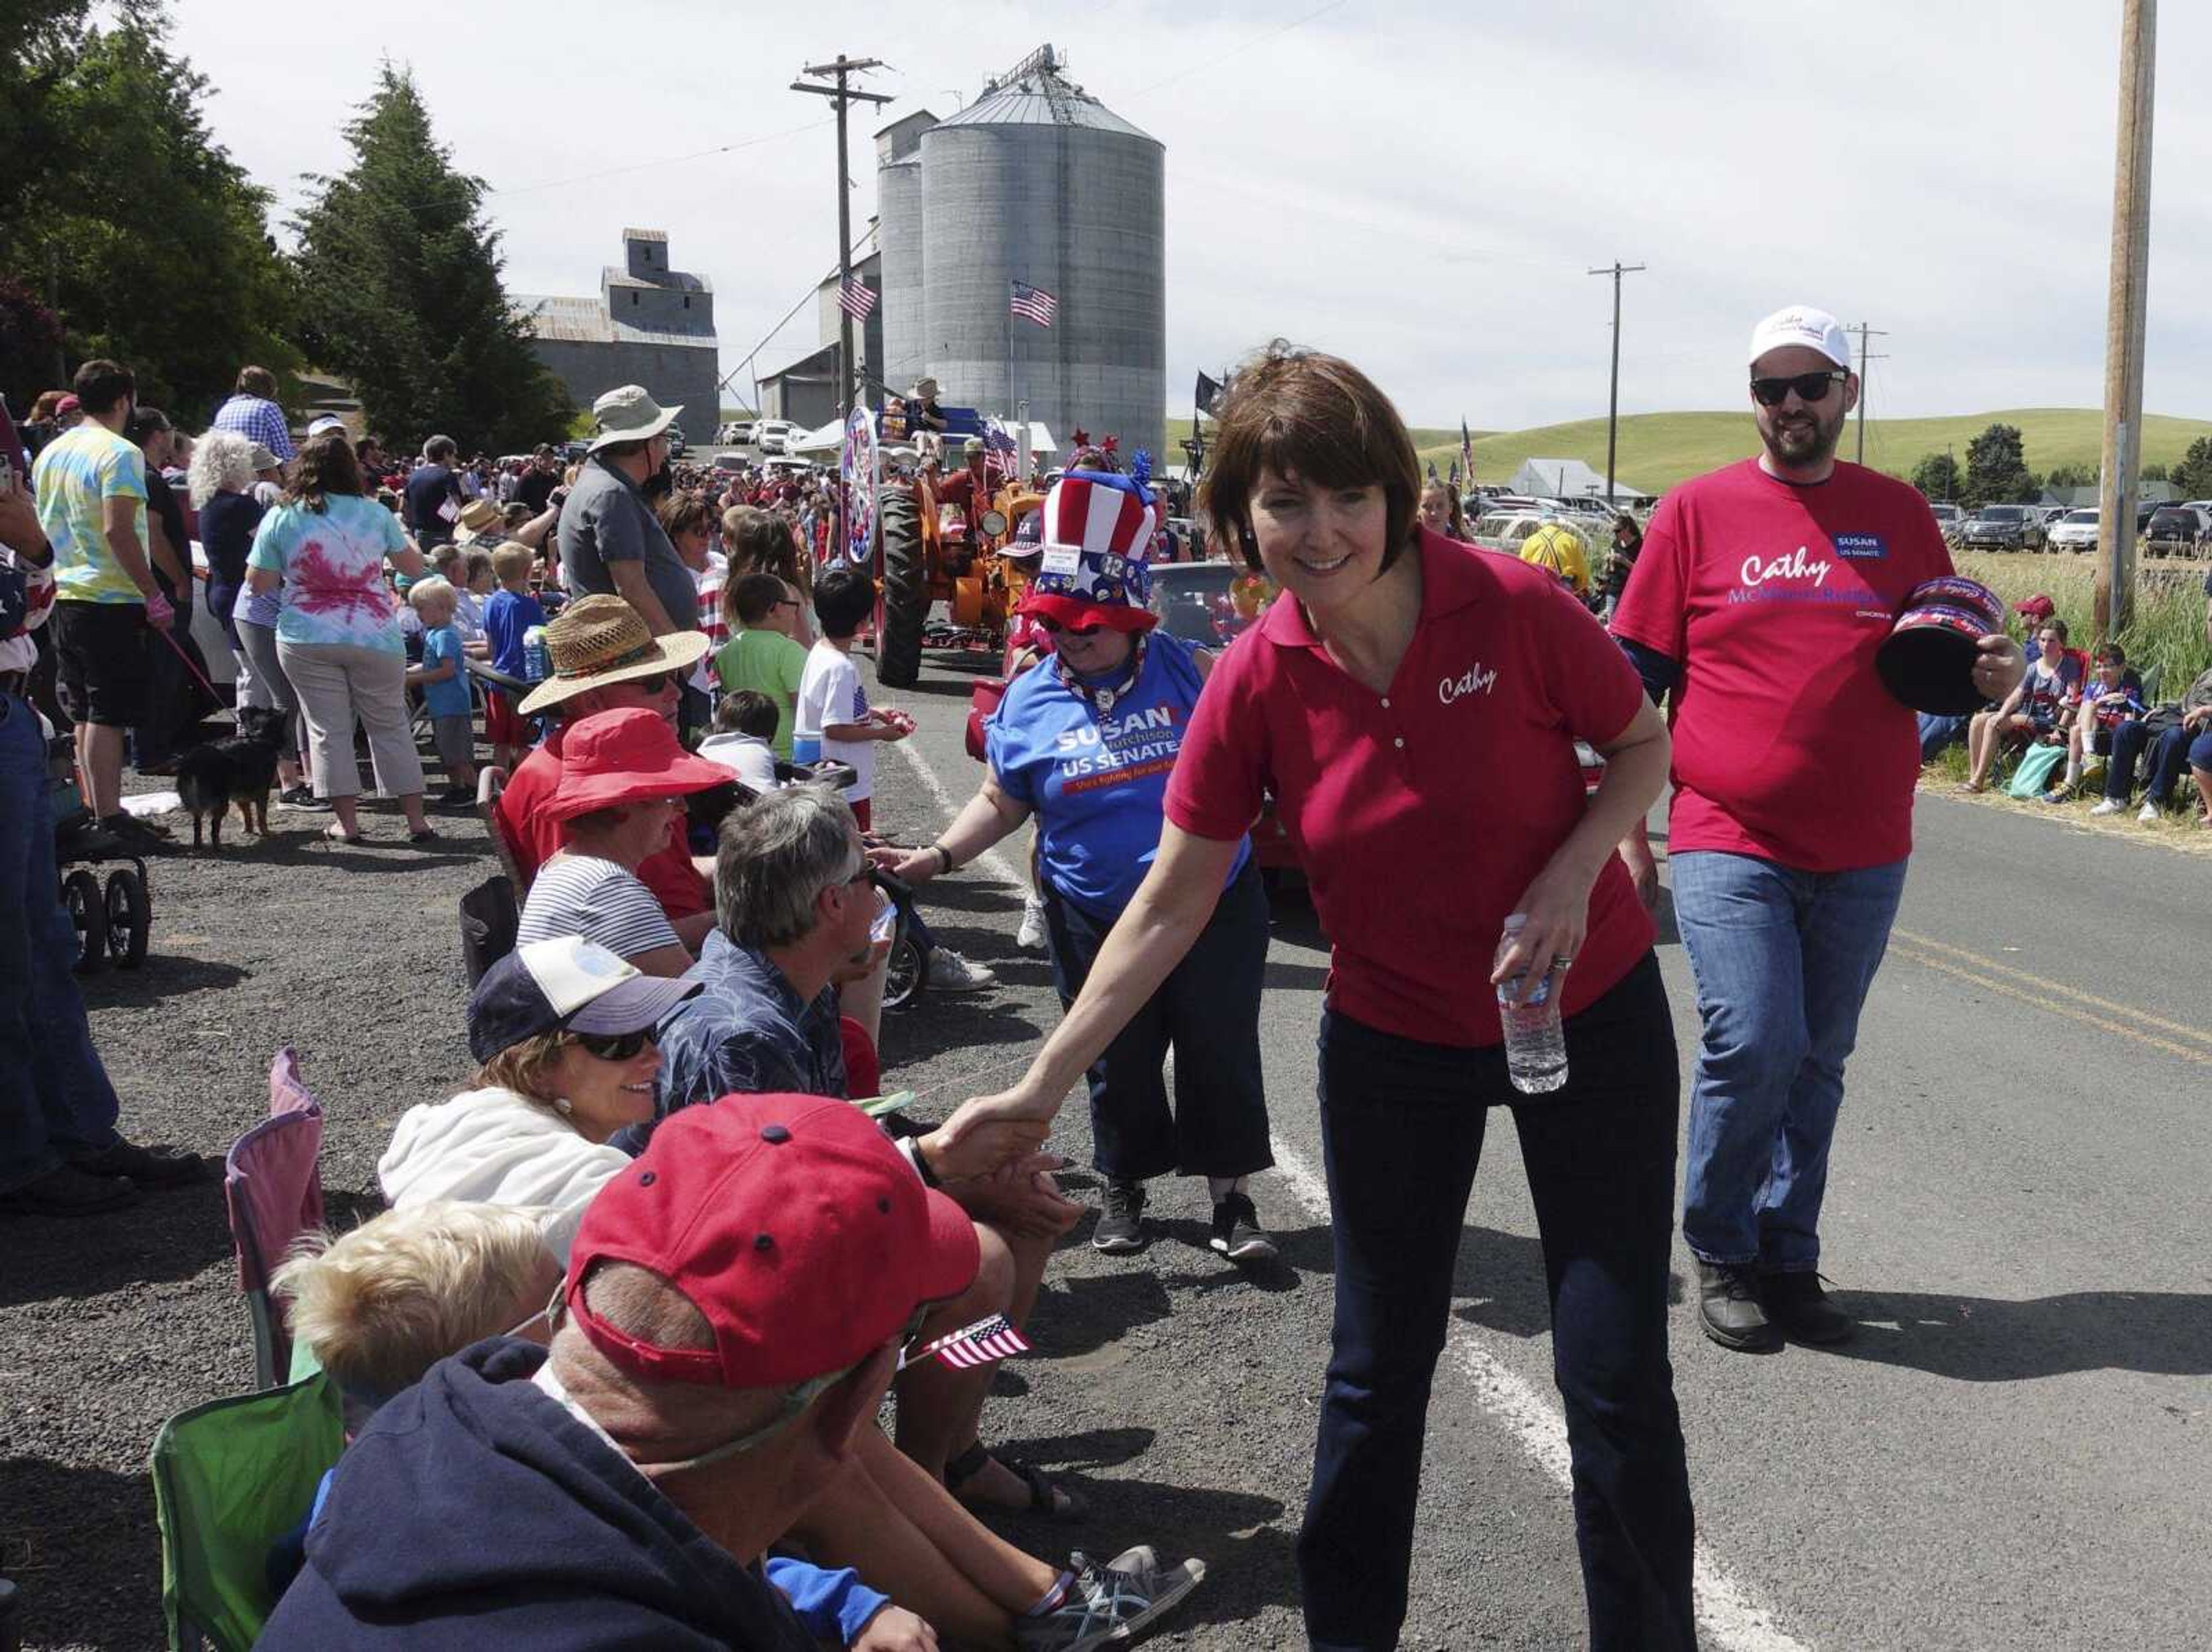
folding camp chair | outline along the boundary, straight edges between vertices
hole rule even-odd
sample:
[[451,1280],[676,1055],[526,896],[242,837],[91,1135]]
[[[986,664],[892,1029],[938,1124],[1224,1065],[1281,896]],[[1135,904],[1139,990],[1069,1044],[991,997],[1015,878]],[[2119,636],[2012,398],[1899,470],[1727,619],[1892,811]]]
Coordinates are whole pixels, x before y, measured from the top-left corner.
[[322,1476],[337,1463],[344,1443],[341,1407],[337,1387],[319,1372],[299,1382],[203,1404],[168,1419],[157,1436],[149,1459],[163,1551],[162,1604],[171,1652],[249,1652],[276,1602],[269,1574],[271,1550],[308,1515]]
[[295,1238],[324,1222],[324,1207],[318,1160],[323,1136],[323,1111],[299,1078],[297,1054],[288,1046],[276,1056],[270,1076],[270,1115],[240,1137],[225,1159],[225,1193],[240,1274],[252,1317],[257,1387],[266,1390],[283,1382],[290,1367],[291,1343],[286,1314],[269,1292],[269,1279]]
[[495,808],[507,776],[502,769],[489,766],[481,772],[478,787],[478,811],[502,870],[468,890],[459,899],[464,970],[471,990],[491,966],[514,949],[519,928],[520,891],[526,887],[519,861],[499,824]]

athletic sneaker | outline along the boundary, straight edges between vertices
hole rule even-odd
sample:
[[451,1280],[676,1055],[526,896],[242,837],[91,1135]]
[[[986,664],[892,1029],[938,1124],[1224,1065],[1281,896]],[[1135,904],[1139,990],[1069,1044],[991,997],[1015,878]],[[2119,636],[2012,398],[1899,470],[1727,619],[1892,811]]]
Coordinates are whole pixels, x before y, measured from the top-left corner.
[[276,794],[276,801],[279,807],[300,811],[328,812],[331,807],[326,800],[318,798],[309,786],[303,783],[283,790]]
[[2125,806],[2123,801],[2107,797],[2100,800],[2089,811],[2091,816],[2098,817],[2107,817],[2121,812]]
[[1070,1570],[1074,1575],[1057,1604],[1044,1612],[1015,1619],[1017,1645],[1021,1652],[1088,1652],[1108,1644],[1126,1642],[1167,1613],[1206,1577],[1206,1564],[1194,1558],[1164,1569],[1150,1546],[1136,1546],[1102,1566],[1078,1552],[1070,1556]]
[[2157,803],[2147,799],[2137,812],[2136,818],[2140,823],[2150,824],[2157,823],[2160,817],[2160,811]]
[[1025,951],[1045,951],[1048,939],[1043,905],[1040,898],[1032,894],[1025,899],[1024,911],[1016,938],[1018,946]]
[[1132,1254],[1143,1248],[1145,1242],[1141,1218],[1146,1201],[1146,1190],[1141,1182],[1109,1180],[1104,1191],[1103,1212],[1093,1235],[1093,1248],[1106,1254]]
[[938,946],[929,953],[927,982],[930,991],[946,993],[963,993],[984,991],[998,985],[997,976],[988,968],[973,963],[949,947]]
[[1210,1248],[1236,1263],[1255,1263],[1274,1260],[1279,1253],[1260,1226],[1253,1201],[1243,1193],[1232,1193],[1214,1205]]

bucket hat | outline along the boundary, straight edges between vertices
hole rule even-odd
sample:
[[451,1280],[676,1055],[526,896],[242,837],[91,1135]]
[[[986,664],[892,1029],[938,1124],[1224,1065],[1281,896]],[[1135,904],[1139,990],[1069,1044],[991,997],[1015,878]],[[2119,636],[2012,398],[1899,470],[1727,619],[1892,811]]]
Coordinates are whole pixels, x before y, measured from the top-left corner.
[[550,818],[564,821],[591,811],[649,799],[680,796],[728,783],[738,778],[729,768],[687,754],[664,718],[647,708],[632,707],[594,714],[572,725],[562,739],[561,782],[543,810]]
[[684,410],[681,405],[662,409],[643,386],[630,384],[605,392],[595,400],[592,410],[599,432],[589,446],[591,452],[614,443],[644,440],[663,433]]

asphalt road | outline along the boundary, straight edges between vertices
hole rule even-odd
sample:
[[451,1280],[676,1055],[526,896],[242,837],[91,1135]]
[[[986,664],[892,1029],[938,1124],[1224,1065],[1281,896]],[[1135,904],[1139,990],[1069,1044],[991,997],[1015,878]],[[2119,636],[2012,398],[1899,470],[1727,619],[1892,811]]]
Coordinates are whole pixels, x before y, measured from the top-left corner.
[[[2212,1084],[2212,861],[1926,795],[1905,902],[1851,1063],[1826,1222],[1826,1269],[1863,1328],[1843,1349],[1746,1357],[1710,1345],[1680,1305],[1672,1350],[1698,1503],[1701,1615],[1709,1647],[1736,1649],[2203,1648],[2212,1633],[2212,1270],[2207,1264],[2212,1155],[2198,1123]],[[1042,1356],[1008,1369],[986,1436],[1086,1487],[1096,1506],[1085,1527],[1016,1526],[1040,1550],[1070,1542],[1103,1552],[1138,1540],[1205,1557],[1212,1575],[1158,1643],[1222,1649],[1300,1644],[1291,1560],[1326,1346],[1331,1283],[1312,1077],[1327,951],[1302,901],[1279,902],[1262,1030],[1279,1165],[1255,1189],[1285,1266],[1247,1279],[1206,1253],[1202,1188],[1158,1193],[1162,1235],[1141,1257],[1108,1260],[1076,1242],[1056,1262],[1033,1327]],[[1468,1216],[1453,1331],[1432,1407],[1408,1647],[1575,1648],[1583,1635],[1535,1229],[1510,1130],[1495,1130]],[[927,895],[941,935],[1005,978],[986,998],[923,999],[886,1025],[886,1065],[930,1113],[1007,1079],[1059,1014],[1042,958],[1013,950],[1022,840]],[[934,656],[915,690],[871,694],[915,712],[921,730],[880,762],[878,823],[926,841],[978,778],[959,741],[969,675]],[[1687,1060],[1698,1026],[1686,958],[1668,929],[1661,953]],[[1081,1097],[1062,1114],[1059,1145],[1089,1163]]]

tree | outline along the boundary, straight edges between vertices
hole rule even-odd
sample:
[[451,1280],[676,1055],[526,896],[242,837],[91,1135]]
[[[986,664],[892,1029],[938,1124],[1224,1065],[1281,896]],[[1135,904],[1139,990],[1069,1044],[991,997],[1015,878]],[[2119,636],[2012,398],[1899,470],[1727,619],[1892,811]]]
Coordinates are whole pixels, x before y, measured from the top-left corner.
[[[34,279],[56,276],[69,357],[110,355],[134,368],[143,400],[162,404],[187,428],[197,428],[249,360],[283,372],[297,360],[289,345],[290,288],[264,222],[268,197],[217,143],[200,114],[209,82],[166,46],[167,17],[152,0],[122,6],[113,27],[90,27],[72,0],[0,0],[0,18],[23,27],[23,46],[0,56],[0,131],[14,138],[0,195],[0,265]],[[0,382],[14,396],[50,387],[51,361],[28,380]]]
[[1947,452],[1925,455],[1913,469],[1911,482],[1930,501],[1948,501],[1958,499],[1960,485],[1960,471],[1954,455]]
[[372,95],[346,131],[354,163],[342,177],[313,177],[315,195],[294,222],[301,244],[295,264],[302,299],[302,339],[312,359],[348,379],[374,428],[404,447],[434,432],[452,435],[465,450],[512,448],[550,438],[567,428],[572,411],[565,390],[531,351],[529,332],[507,300],[501,282],[499,236],[483,219],[483,182],[457,171],[433,134],[428,112],[409,74],[385,63]]
[[2045,478],[2046,485],[2051,489],[2094,487],[2097,484],[2098,476],[2095,469],[2086,465],[2067,464],[2054,466]]
[[1968,502],[1978,507],[1985,503],[2033,501],[2040,489],[2025,462],[2022,434],[2017,427],[1995,422],[1970,442],[1963,494]]
[[2139,471],[2139,482],[2165,482],[2169,480],[2168,466],[2154,463],[2143,465]]
[[2199,499],[2212,497],[2212,436],[2200,436],[2192,442],[2181,461],[2172,471],[2171,479],[2185,499]]
[[[60,319],[20,282],[0,279],[0,387],[55,384],[55,360],[64,343]],[[34,394],[19,392],[22,398],[10,403],[19,414],[27,410]]]

